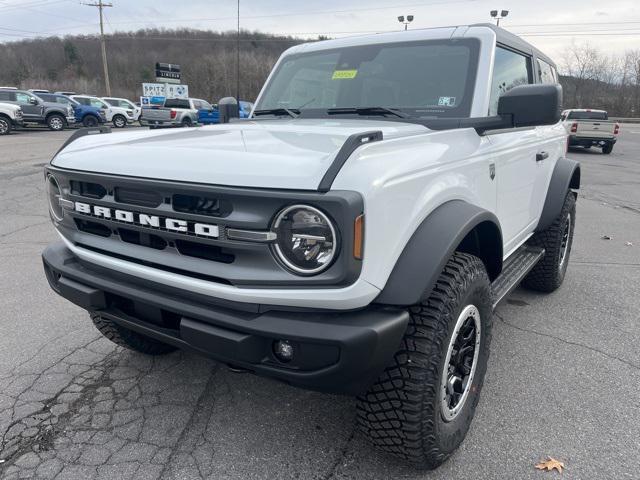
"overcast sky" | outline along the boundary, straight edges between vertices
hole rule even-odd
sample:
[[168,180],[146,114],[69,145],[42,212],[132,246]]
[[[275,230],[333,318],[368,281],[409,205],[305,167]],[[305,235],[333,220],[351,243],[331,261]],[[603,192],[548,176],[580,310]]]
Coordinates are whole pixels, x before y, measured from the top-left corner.
[[[465,24],[490,21],[489,11],[493,9],[508,9],[510,13],[501,25],[520,35],[560,62],[561,51],[572,42],[587,42],[607,52],[618,53],[631,48],[640,49],[640,0],[427,0],[420,2],[413,0],[240,0],[241,28],[274,33],[310,35],[325,34],[337,37],[371,31],[386,31],[399,29],[398,15],[414,14],[415,19],[410,28]],[[105,10],[107,32],[125,31],[154,27],[184,27],[218,30],[230,30],[236,27],[236,0],[109,0],[114,6]],[[82,5],[98,0],[0,0],[0,41],[9,41],[41,35],[60,35],[98,32],[98,8]]]

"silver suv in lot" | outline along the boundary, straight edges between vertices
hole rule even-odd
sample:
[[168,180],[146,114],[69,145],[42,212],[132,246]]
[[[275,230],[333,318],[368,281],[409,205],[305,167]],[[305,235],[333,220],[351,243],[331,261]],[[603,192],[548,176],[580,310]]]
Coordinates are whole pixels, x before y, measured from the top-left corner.
[[47,102],[31,92],[12,88],[0,88],[0,102],[12,104],[20,106],[23,112],[25,124],[40,124],[47,125],[51,130],[60,131],[75,123],[75,118],[73,109],[69,106]]

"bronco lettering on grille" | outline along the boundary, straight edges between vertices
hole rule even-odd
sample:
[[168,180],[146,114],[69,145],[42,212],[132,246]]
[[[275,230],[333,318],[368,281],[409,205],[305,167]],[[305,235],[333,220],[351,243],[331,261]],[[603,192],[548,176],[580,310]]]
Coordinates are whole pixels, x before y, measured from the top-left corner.
[[197,235],[212,238],[219,238],[219,227],[215,225],[191,222],[183,220],[163,217],[99,206],[92,205],[80,202],[75,202],[74,207],[75,212],[114,221],[132,224],[145,227],[163,229],[174,232]]

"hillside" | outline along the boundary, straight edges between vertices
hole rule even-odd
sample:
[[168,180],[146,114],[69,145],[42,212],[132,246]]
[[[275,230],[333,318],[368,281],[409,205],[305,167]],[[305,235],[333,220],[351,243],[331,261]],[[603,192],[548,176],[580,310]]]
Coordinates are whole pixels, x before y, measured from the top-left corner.
[[[112,95],[136,99],[141,93],[141,82],[154,82],[154,66],[157,61],[181,64],[183,75],[183,81],[189,85],[191,95],[209,99],[216,99],[236,93],[236,32],[223,33],[185,29],[173,30],[148,29],[129,33],[118,33],[107,36],[107,49]],[[68,90],[101,95],[105,94],[99,36],[69,36],[62,39],[54,37],[1,44],[0,53],[0,85],[10,85],[22,88],[42,88],[52,90]],[[303,41],[295,38],[247,32],[242,32],[240,39],[241,97],[249,99],[254,99],[276,60],[284,50]]]

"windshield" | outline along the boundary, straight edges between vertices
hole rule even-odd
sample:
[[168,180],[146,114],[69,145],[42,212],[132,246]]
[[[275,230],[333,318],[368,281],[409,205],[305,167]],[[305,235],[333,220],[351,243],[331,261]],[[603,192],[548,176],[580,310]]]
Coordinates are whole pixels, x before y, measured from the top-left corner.
[[329,109],[344,109],[382,107],[397,109],[413,117],[467,117],[470,112],[473,88],[476,72],[479,44],[473,39],[393,43],[367,45],[297,54],[285,58],[274,73],[256,107],[256,111],[265,110],[289,109],[311,114],[321,114]]
[[568,119],[577,120],[607,120],[608,118],[607,113],[602,111],[598,112],[590,111],[585,111],[581,112],[577,111],[573,111],[569,113]]

